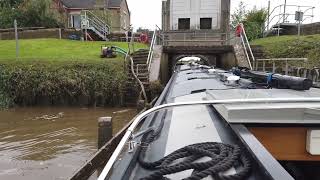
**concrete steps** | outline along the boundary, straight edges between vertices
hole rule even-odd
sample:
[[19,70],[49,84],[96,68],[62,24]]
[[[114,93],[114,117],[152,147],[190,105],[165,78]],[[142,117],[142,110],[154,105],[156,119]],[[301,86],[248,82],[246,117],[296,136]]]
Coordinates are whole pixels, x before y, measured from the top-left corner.
[[[144,49],[141,49],[131,54],[134,63],[133,67],[136,74],[144,86],[146,90],[148,90],[150,85],[149,80],[149,75],[147,61],[149,53],[149,51]],[[127,65],[127,74],[128,78],[127,83],[125,90],[125,100],[127,104],[136,104],[138,100],[141,91],[140,86],[132,73],[131,69],[131,65],[129,62]]]
[[248,61],[247,62],[247,57],[245,53],[245,51],[241,43],[241,41],[238,37],[238,39],[236,39],[236,42],[234,46],[232,47],[234,47],[234,51],[238,64],[239,67],[248,67],[248,68],[250,67]]

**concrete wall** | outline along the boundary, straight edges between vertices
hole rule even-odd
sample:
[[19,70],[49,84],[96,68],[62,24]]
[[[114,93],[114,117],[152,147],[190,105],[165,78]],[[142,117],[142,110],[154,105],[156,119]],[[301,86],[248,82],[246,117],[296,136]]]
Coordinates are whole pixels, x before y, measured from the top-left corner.
[[220,25],[221,9],[221,0],[171,0],[170,7],[170,30],[178,30],[178,19],[181,18],[190,18],[190,28],[194,30],[196,29],[200,29],[200,18],[212,18],[212,29],[219,29],[221,24]]
[[228,34],[227,35],[227,39],[229,39],[230,29],[230,18],[231,4],[230,0],[222,0],[221,5],[221,18],[220,23],[221,23],[220,27],[220,32]]
[[120,15],[120,9],[109,9],[110,19],[110,24],[112,33],[113,32],[120,32],[121,30]]
[[130,19],[130,14],[129,10],[125,1],[122,1],[120,8],[115,8],[109,9],[110,13],[109,12],[111,27],[111,31],[114,32],[123,32],[127,31],[130,27],[131,20]]
[[128,8],[127,9],[127,5],[126,1],[122,1],[120,9],[120,18],[121,30],[129,30],[130,28],[130,12]]
[[168,82],[171,76],[170,74],[169,55],[168,53],[163,53],[161,58],[160,73],[161,73],[160,78],[162,83],[165,84]]
[[237,66],[237,62],[234,52],[230,52],[222,54],[221,54],[217,60],[217,66],[218,68],[222,68],[227,70]]
[[166,0],[168,1],[162,1],[162,30],[167,31],[171,30],[170,29],[170,0]]
[[178,18],[191,18],[191,29],[196,29],[194,30],[200,29],[200,18],[212,18],[213,20],[212,25],[213,29],[219,30],[219,32],[229,32],[230,14],[230,0],[167,0],[162,2],[162,16],[163,30],[167,31],[170,30],[178,30]]

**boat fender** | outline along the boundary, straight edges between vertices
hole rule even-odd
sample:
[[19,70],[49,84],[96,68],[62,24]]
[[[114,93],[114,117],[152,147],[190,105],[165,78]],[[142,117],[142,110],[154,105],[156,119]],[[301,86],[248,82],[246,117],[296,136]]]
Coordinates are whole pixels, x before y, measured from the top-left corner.
[[274,73],[272,73],[268,75],[267,78],[267,84],[269,88],[272,88],[272,82]]

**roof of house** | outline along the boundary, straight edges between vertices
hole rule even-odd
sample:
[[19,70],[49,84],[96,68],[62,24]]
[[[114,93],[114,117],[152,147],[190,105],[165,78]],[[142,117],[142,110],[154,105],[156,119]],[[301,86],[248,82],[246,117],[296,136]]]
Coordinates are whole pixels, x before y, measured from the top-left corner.
[[65,6],[69,8],[77,8],[81,9],[86,8],[90,8],[94,7],[96,0],[61,0],[64,5]]
[[[96,3],[96,0],[61,0],[61,1],[66,7],[71,8],[84,9],[89,8],[93,8]],[[106,0],[108,8],[115,8],[120,7],[121,4],[123,0]]]
[[109,0],[108,3],[108,7],[120,7],[121,4],[123,0]]

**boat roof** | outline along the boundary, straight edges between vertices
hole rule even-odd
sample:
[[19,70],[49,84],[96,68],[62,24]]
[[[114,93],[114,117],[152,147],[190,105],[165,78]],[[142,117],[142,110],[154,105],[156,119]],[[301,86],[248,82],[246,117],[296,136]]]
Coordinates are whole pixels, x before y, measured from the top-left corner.
[[[288,123],[292,124],[297,123],[319,123],[319,103],[288,103],[276,104],[258,103],[253,105],[247,104],[229,105],[199,106],[177,107],[156,113],[146,119],[139,129],[135,133],[143,132],[149,128],[156,127],[163,123],[162,131],[155,141],[148,145],[148,149],[144,160],[152,162],[160,159],[168,155],[178,149],[193,144],[204,142],[219,142],[229,144],[237,144],[242,148],[244,153],[248,155],[252,161],[252,172],[248,178],[250,180],[279,179],[284,180],[294,180],[261,144],[246,128],[243,124],[250,123]],[[215,70],[215,73],[208,73],[208,68],[194,67],[187,65],[182,65],[174,74],[155,106],[171,103],[210,100],[214,99],[219,100],[224,99],[278,98],[320,97],[320,93],[319,89],[312,89],[305,91],[299,91],[287,89],[252,89],[246,88],[251,82],[245,79],[240,79],[239,84],[231,86],[220,80],[222,78],[232,76],[232,73],[224,70]],[[139,179],[151,174],[152,172],[141,167],[138,162],[137,157],[139,153],[135,150],[130,153],[126,147],[114,165],[109,179],[130,179],[134,180]],[[193,171],[185,171],[167,176],[166,177],[172,179],[182,179],[191,175]],[[232,174],[239,170],[235,167],[230,169],[227,173]],[[141,137],[137,137],[133,141],[139,144]],[[207,180],[214,179],[208,176]]]

